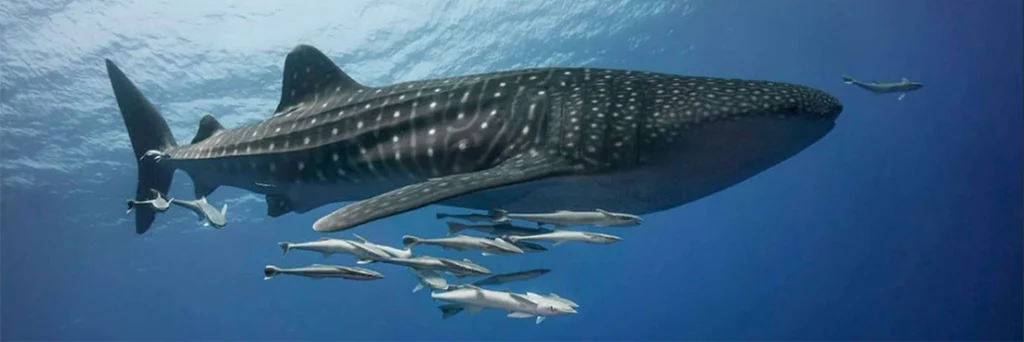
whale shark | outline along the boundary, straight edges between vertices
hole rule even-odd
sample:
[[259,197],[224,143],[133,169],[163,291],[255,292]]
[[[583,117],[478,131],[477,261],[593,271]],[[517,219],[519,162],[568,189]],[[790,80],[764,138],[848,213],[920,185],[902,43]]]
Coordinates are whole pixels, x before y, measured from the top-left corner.
[[[795,155],[830,132],[843,108],[842,102],[824,91],[784,82],[687,76],[632,70],[573,67],[528,68],[371,86],[355,81],[319,49],[308,45],[297,45],[285,57],[279,105],[262,121],[227,130],[211,114],[202,117],[192,142],[179,146],[159,111],[113,62],[106,58],[107,72],[138,163],[137,199],[143,199],[152,188],[167,194],[175,170],[184,170],[193,181],[196,198],[205,197],[223,185],[265,195],[268,217],[305,212],[330,204],[350,202],[313,222],[313,230],[326,233],[344,230],[434,204],[481,210],[500,208],[511,211],[604,210],[642,215],[671,209],[731,187]],[[152,209],[138,208],[134,223],[138,235],[147,231],[155,218]]]

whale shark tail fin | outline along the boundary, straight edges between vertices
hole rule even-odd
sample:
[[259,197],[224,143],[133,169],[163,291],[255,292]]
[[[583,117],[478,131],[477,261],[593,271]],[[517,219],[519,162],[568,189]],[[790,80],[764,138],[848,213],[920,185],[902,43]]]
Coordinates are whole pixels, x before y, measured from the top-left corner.
[[844,74],[845,75],[842,75],[843,82],[846,84],[852,84],[854,83],[854,79],[853,78],[849,76]]
[[[138,176],[135,200],[146,200],[154,189],[166,194],[171,185],[174,169],[157,164],[166,155],[163,151],[176,145],[175,140],[164,118],[123,72],[111,61],[107,58],[106,65],[109,78],[138,163]],[[137,234],[143,234],[149,229],[155,219],[156,211],[150,206],[135,206],[135,225]]]

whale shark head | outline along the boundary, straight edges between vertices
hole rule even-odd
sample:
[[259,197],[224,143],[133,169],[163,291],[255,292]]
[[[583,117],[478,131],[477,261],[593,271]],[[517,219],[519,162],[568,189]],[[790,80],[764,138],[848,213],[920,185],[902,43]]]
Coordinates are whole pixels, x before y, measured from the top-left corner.
[[[581,151],[584,158],[609,169],[622,169],[624,176],[607,182],[606,188],[625,183],[632,184],[630,191],[638,197],[628,201],[611,196],[601,200],[619,211],[641,214],[667,209],[698,199],[734,185],[785,160],[824,137],[835,126],[835,121],[843,110],[843,104],[835,97],[823,91],[801,85],[779,82],[653,74],[631,74],[621,72],[610,76],[607,81],[590,84],[584,99],[582,125],[573,127],[582,137]],[[596,192],[585,197],[597,198],[602,194]]]

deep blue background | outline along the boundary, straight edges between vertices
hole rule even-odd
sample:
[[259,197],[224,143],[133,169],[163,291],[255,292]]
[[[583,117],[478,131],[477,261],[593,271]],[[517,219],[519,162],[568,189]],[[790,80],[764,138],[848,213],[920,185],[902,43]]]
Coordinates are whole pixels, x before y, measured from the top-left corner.
[[[1010,0],[857,0],[562,2],[472,2],[468,0],[322,3],[220,6],[201,1],[6,3],[0,6],[4,75],[0,129],[0,189],[2,338],[60,340],[297,340],[528,340],[1022,340],[1022,331],[1022,83],[1022,1]],[[220,232],[197,226],[191,213],[161,215],[154,231],[137,237],[123,211],[123,199],[134,193],[135,165],[101,61],[112,57],[166,115],[180,143],[190,139],[202,114],[212,113],[230,128],[265,118],[276,103],[284,54],[299,42],[320,47],[354,77],[372,85],[524,66],[584,65],[700,75],[796,82],[825,90],[842,99],[846,107],[833,132],[792,159],[725,191],[676,209],[647,216],[642,227],[621,233],[623,242],[609,246],[566,244],[542,254],[502,258],[470,257],[500,273],[543,267],[555,270],[536,281],[512,285],[514,291],[553,292],[580,303],[580,314],[535,324],[493,311],[445,320],[425,293],[410,294],[415,278],[399,267],[372,265],[389,278],[377,282],[315,281],[292,277],[261,281],[263,265],[298,266],[323,260],[300,252],[283,258],[275,243],[320,238],[309,226],[337,204],[300,215],[266,218],[262,200],[235,189],[220,189],[209,199],[218,205],[228,200],[230,225]],[[377,242],[398,245],[401,235],[441,236],[444,230],[431,207],[362,226],[354,231]],[[895,95],[877,96],[840,82],[841,73],[866,80],[897,81],[903,76],[926,85],[899,102]],[[191,180],[179,171],[171,194],[191,194]],[[339,255],[327,261],[347,265],[351,260]],[[424,250],[435,256],[461,255]]]

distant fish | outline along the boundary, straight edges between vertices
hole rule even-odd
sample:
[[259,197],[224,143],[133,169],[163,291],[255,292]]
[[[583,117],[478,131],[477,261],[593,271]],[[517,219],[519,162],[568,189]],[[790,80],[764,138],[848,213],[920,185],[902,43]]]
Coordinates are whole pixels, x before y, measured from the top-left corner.
[[267,265],[264,270],[265,280],[269,280],[279,274],[283,274],[300,276],[317,279],[326,278],[340,278],[352,280],[373,280],[384,279],[383,275],[375,271],[363,268],[333,265],[314,264],[304,267],[283,269],[272,265]]
[[847,75],[842,76],[844,83],[855,85],[861,88],[877,94],[898,93],[900,94],[897,100],[902,100],[908,92],[914,91],[922,88],[924,84],[917,82],[912,82],[904,77],[900,82],[894,83],[881,83],[874,81],[867,83],[859,81]]

